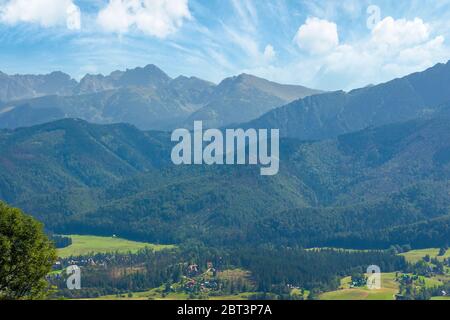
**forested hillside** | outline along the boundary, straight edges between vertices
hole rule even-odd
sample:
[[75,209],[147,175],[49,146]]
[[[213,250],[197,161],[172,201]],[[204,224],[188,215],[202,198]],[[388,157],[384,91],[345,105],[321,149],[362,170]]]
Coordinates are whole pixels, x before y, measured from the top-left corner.
[[[366,130],[319,142],[307,142],[291,139],[281,140],[281,167],[279,176],[260,177],[258,168],[245,166],[175,167],[170,162],[171,143],[167,134],[155,132],[142,132],[129,125],[92,125],[80,120],[65,120],[30,128],[2,132],[0,136],[0,198],[35,214],[51,231],[67,233],[117,234],[128,238],[160,243],[181,243],[189,239],[217,245],[231,245],[237,243],[276,243],[288,245],[316,246],[333,244],[351,247],[387,247],[391,244],[410,244],[417,246],[442,245],[448,238],[447,216],[449,207],[450,121],[445,112],[435,119],[413,121]],[[439,229],[440,237],[418,237],[417,232],[435,232],[426,227],[428,221],[438,221],[432,227]]]
[[252,128],[279,128],[282,136],[308,140],[335,138],[340,135],[364,129],[370,127],[374,127],[401,122],[423,117],[429,117],[439,112],[450,100],[450,93],[447,86],[450,81],[450,61],[446,64],[438,64],[423,72],[416,73],[375,86],[371,86],[346,92],[340,91],[311,96],[297,101],[269,112],[244,126]]

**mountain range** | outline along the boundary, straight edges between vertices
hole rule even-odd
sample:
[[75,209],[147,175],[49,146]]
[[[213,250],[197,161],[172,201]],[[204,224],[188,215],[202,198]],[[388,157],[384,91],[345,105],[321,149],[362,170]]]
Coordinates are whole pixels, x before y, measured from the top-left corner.
[[4,73],[0,72],[0,100],[5,102],[10,101],[38,97],[48,95],[70,95],[77,86],[77,82],[68,75],[61,72],[55,72],[45,75],[14,75],[10,76]]
[[291,137],[306,140],[312,140],[333,138],[339,135],[367,128],[405,121],[422,117],[429,117],[438,112],[446,104],[450,101],[450,91],[448,87],[450,80],[450,62],[443,64],[438,64],[423,72],[416,73],[375,86],[371,86],[347,92],[339,91],[316,95],[295,101],[287,105],[269,112],[245,125],[243,127],[262,128],[275,128],[280,129],[281,135],[285,137]]
[[[256,166],[174,166],[169,157],[173,146],[168,132],[143,130],[132,124],[96,124],[70,117],[65,111],[75,108],[103,123],[105,115],[128,117],[132,114],[120,103],[138,96],[134,109],[142,102],[141,110],[147,110],[143,96],[160,97],[161,107],[174,123],[186,123],[199,118],[219,126],[225,118],[231,124],[239,121],[235,113],[223,113],[224,109],[237,107],[242,116],[251,117],[240,109],[251,109],[248,98],[277,101],[294,99],[301,88],[276,84],[247,74],[227,79],[217,86],[195,78],[170,79],[153,66],[108,76],[91,77],[82,90],[95,91],[70,95],[34,98],[2,114],[0,121],[22,121],[26,127],[0,130],[0,198],[38,217],[52,232],[107,235],[116,234],[126,238],[162,243],[202,242],[210,245],[273,244],[308,247],[319,246],[336,246],[354,248],[385,248],[393,244],[409,244],[415,247],[435,247],[445,245],[450,237],[450,92],[445,89],[450,80],[450,62],[386,83],[351,91],[316,94],[277,108],[271,107],[266,114],[236,127],[281,128],[280,174],[270,177],[261,176]],[[186,118],[163,106],[163,92],[176,92],[180,105],[190,101],[192,107]],[[40,111],[42,124],[34,125],[33,111]],[[63,107],[48,108],[48,98]],[[106,109],[99,113],[97,108],[102,102]],[[50,123],[42,114],[52,115]],[[152,109],[156,117],[163,114]],[[141,120],[137,111],[135,121]]]
[[299,86],[283,85],[245,74],[226,79],[218,85],[198,78],[181,76],[173,79],[153,64],[145,67],[113,72],[109,76],[97,75],[87,75],[78,82],[72,79],[68,75],[58,72],[43,76],[23,75],[8,76],[0,73],[0,118],[0,128],[14,128],[34,125],[65,118],[79,118],[95,123],[106,124],[126,122],[145,130],[169,130],[180,126],[191,127],[194,120],[203,120],[206,127],[223,126],[252,120],[275,108],[300,98],[322,92]]

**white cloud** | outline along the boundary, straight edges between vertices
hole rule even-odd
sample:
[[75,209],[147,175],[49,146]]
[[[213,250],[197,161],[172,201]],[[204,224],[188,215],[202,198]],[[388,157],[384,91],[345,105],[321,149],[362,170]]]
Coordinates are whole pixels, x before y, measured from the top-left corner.
[[66,25],[68,29],[77,30],[81,28],[81,13],[79,7],[74,4],[72,0],[10,0],[0,5],[0,22],[7,24],[14,25],[20,23],[34,23],[44,27],[51,27],[59,25]]
[[441,34],[433,38],[430,26],[418,18],[411,20],[402,19],[396,20],[390,16],[377,23],[369,38],[364,41],[338,46],[320,62],[322,66],[321,71],[317,76],[317,82],[348,81],[349,85],[346,89],[363,86],[369,83],[377,83],[389,80],[396,77],[400,77],[416,71],[423,70],[439,62],[443,62],[450,58],[449,51],[445,44],[445,38]]
[[250,58],[258,60],[261,58],[260,47],[257,41],[253,35],[229,27],[224,25],[224,31],[225,39],[236,45],[246,53]]
[[[275,49],[272,44],[267,44],[264,48],[259,42],[258,36],[253,34],[229,27],[223,23],[223,36],[222,41],[229,43],[228,48],[232,48],[234,54],[236,52],[233,47],[241,51],[246,55],[241,55],[235,62],[239,63],[239,59],[243,60],[246,68],[260,66],[267,66],[275,60],[277,54]],[[243,70],[239,70],[236,72],[240,72]]]
[[269,44],[265,47],[265,49],[263,54],[266,61],[269,62],[276,58],[276,52],[273,46]]
[[[436,30],[419,18],[408,20],[388,17],[378,23],[368,36],[358,40],[339,43],[339,36],[323,37],[325,41],[333,44],[323,47],[314,44],[314,39],[308,42],[304,42],[307,32],[303,32],[303,52],[291,64],[280,66],[260,66],[246,71],[278,81],[297,83],[328,90],[342,89],[347,90],[383,82],[418,71],[424,70],[440,62],[447,62],[450,58],[450,50],[446,44],[444,34],[435,34]],[[315,27],[308,30],[316,30],[316,34],[321,34],[320,29]],[[311,26],[311,21],[320,21],[316,18],[310,18],[310,23],[304,24]],[[328,42],[327,39],[335,39]],[[306,43],[309,45],[306,51]],[[327,23],[334,25],[331,21]]]
[[307,19],[305,24],[300,27],[294,39],[300,49],[312,54],[322,54],[327,53],[334,49],[339,43],[339,38],[336,24],[332,22],[314,17]]
[[133,27],[145,33],[155,37],[164,38],[171,34],[176,32],[182,25],[185,19],[190,19],[191,16],[188,4],[188,0],[110,0],[107,6],[100,11],[97,18],[97,22],[105,31],[121,33],[126,33]]
[[253,4],[253,0],[231,0],[231,4],[233,7],[236,13],[242,28],[250,32],[257,32],[258,16],[257,11]]
[[419,44],[429,39],[430,35],[430,29],[429,25],[424,23],[422,19],[416,18],[410,21],[403,19],[395,20],[391,17],[387,17],[379,22],[372,31],[372,40],[377,46],[406,47]]
[[73,30],[77,30],[81,29],[81,12],[80,8],[72,3],[70,3],[66,10],[67,15],[66,24],[68,29]]

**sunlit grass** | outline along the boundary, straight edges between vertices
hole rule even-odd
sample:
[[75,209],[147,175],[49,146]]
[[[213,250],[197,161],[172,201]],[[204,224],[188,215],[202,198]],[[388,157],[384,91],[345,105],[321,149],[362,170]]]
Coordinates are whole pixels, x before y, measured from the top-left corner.
[[148,243],[132,241],[114,237],[83,236],[79,235],[69,235],[68,237],[72,238],[72,244],[68,247],[57,250],[58,256],[64,258],[72,256],[76,256],[87,255],[93,253],[107,253],[114,252],[125,253],[130,252],[135,253],[141,249],[148,248],[157,251],[175,248],[171,245],[159,245]]

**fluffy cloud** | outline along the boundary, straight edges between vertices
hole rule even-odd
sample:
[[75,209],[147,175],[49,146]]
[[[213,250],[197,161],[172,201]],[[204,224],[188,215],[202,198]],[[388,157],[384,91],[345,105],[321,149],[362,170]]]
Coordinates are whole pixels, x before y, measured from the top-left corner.
[[400,19],[396,20],[391,17],[386,17],[375,26],[368,41],[354,44],[350,47],[353,54],[353,58],[345,63],[341,60],[333,62],[335,64],[346,65],[354,65],[360,62],[364,63],[366,69],[370,70],[373,78],[377,82],[385,81],[391,78],[403,76],[409,73],[430,67],[438,62],[443,62],[450,58],[448,53],[448,49],[445,45],[445,39],[443,35],[432,36],[432,28],[420,18],[416,18],[412,20]]
[[391,17],[387,17],[378,23],[372,31],[372,41],[379,46],[404,47],[420,44],[429,39],[430,35],[430,29],[429,25],[425,24],[422,19],[416,18],[410,21],[403,19],[395,20]]
[[320,67],[314,77],[314,82],[323,84],[327,87],[337,89],[341,83],[347,83],[346,89],[364,86],[370,83],[377,83],[386,81],[396,77],[400,77],[416,71],[425,69],[439,62],[447,61],[450,57],[448,49],[445,45],[445,38],[441,35],[432,36],[432,28],[422,20],[418,18],[411,20],[401,19],[397,20],[391,17],[386,17],[375,26],[368,38],[355,42],[336,45],[330,52],[322,56],[314,56],[310,57],[310,63],[319,65]]
[[133,27],[147,34],[160,38],[164,38],[178,30],[182,26],[184,19],[190,19],[191,16],[188,5],[188,0],[110,0],[107,6],[99,12],[97,20],[99,24],[105,31],[121,33],[126,33]]
[[81,29],[81,12],[80,8],[72,3],[70,3],[67,8],[66,11],[67,15],[66,24],[68,29],[73,30],[77,30]]
[[[335,29],[332,22],[325,22],[316,18],[311,18],[300,28],[296,38],[297,42],[301,30],[301,41],[299,45],[303,50],[296,60],[285,66],[272,66],[256,68],[246,71],[278,81],[300,83],[313,87],[329,90],[343,89],[348,90],[386,81],[428,68],[439,62],[445,62],[450,59],[450,51],[443,35],[436,34],[432,27],[419,18],[409,20],[387,17],[378,23],[372,31],[365,37],[359,40],[350,42],[340,41],[337,32],[331,37],[323,35]],[[312,30],[315,30],[317,37],[324,39],[325,45],[315,44]],[[319,23],[329,28],[328,32],[322,32],[328,28],[318,28]],[[311,34],[312,40],[308,42],[306,34]]]
[[273,46],[269,44],[269,45],[266,46],[263,55],[265,60],[268,62],[272,61],[276,56],[276,52]]
[[322,54],[327,53],[334,49],[339,43],[339,38],[336,24],[335,23],[313,17],[306,20],[306,23],[299,28],[294,40],[301,49],[312,54]]
[[12,25],[19,23],[34,23],[44,27],[50,27],[58,25],[66,25],[68,29],[77,30],[81,28],[81,15],[79,7],[74,4],[72,0],[10,0],[0,5],[0,22]]

